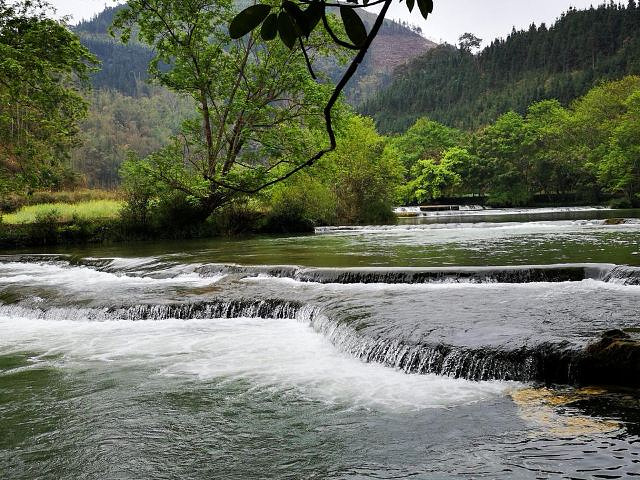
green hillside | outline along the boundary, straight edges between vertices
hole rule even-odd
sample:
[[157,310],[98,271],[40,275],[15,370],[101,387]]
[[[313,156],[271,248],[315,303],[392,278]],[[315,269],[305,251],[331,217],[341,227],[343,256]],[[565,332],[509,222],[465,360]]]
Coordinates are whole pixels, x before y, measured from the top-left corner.
[[396,69],[388,86],[370,97],[360,105],[361,111],[375,118],[380,129],[385,132],[403,131],[418,118],[424,116],[458,128],[472,129],[492,122],[501,114],[512,109],[523,114],[529,105],[539,100],[556,99],[566,105],[602,81],[621,78],[625,75],[640,73],[640,9],[634,0],[630,0],[627,7],[611,3],[587,10],[568,10],[552,27],[531,25],[528,30],[514,31],[505,39],[496,40],[476,55],[450,45],[439,46]]
[[100,70],[92,75],[92,84],[95,89],[110,89],[129,96],[140,96],[140,94],[148,94],[144,81],[148,79],[147,71],[148,65],[153,55],[150,49],[144,45],[135,42],[125,45],[113,38],[107,33],[115,15],[121,7],[107,7],[99,14],[94,16],[91,20],[80,22],[74,29],[85,46],[101,60]]
[[[108,7],[90,20],[81,22],[74,28],[84,45],[102,61],[101,70],[93,75],[92,82],[95,89],[111,89],[129,96],[136,96],[149,94],[144,82],[148,78],[147,69],[152,53],[147,46],[134,42],[124,45],[108,35],[108,29],[121,6]],[[347,97],[354,104],[366,98],[386,82],[393,69],[414,57],[433,48],[435,44],[421,36],[418,29],[408,25],[386,20],[366,59],[346,91]],[[364,10],[361,14],[366,25],[372,25],[375,16]],[[332,67],[329,74],[337,78],[341,75],[342,68]]]

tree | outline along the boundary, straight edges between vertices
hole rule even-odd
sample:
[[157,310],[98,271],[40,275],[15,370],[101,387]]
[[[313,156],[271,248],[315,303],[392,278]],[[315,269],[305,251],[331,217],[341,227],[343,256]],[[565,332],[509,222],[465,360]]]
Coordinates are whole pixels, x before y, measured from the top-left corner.
[[391,142],[397,150],[401,161],[408,173],[419,160],[429,158],[439,161],[444,151],[451,147],[459,145],[463,138],[462,132],[426,118],[419,119],[403,134],[394,138]]
[[412,169],[412,176],[415,178],[407,184],[405,195],[405,199],[411,202],[421,203],[433,200],[443,196],[454,187],[460,185],[461,181],[459,174],[452,170],[449,164],[442,162],[437,163],[434,159],[424,159],[417,162]]
[[[578,157],[578,161],[583,167],[585,174],[589,176],[593,185],[593,190],[601,190],[603,180],[608,190],[611,190],[613,177],[604,174],[601,164],[607,157],[610,162],[613,157],[608,157],[611,147],[611,139],[615,130],[628,109],[626,102],[632,94],[640,89],[640,76],[628,76],[616,81],[603,83],[592,89],[583,97],[577,100],[572,106],[572,112],[570,128],[570,138],[572,138],[572,154]],[[611,173],[613,169],[605,169]]]
[[327,155],[326,159],[334,164],[332,189],[337,202],[337,216],[340,222],[348,224],[386,221],[392,218],[392,207],[396,199],[396,191],[403,179],[404,168],[395,155],[385,147],[385,138],[379,135],[375,128],[373,120],[367,117],[352,115],[341,127],[339,134],[340,143],[334,152]]
[[531,144],[531,182],[539,192],[561,195],[576,191],[578,187],[587,183],[588,174],[584,169],[580,158],[577,154],[571,130],[572,117],[571,112],[566,109],[556,100],[547,100],[530,105],[526,118],[526,124],[529,132]]
[[330,52],[331,40],[319,31],[307,40],[308,50],[292,50],[282,43],[266,43],[254,34],[233,41],[224,27],[234,15],[233,4],[230,0],[131,0],[115,19],[113,30],[126,42],[137,28],[138,38],[154,48],[155,54],[150,67],[152,77],[175,92],[192,97],[197,103],[199,117],[185,124],[180,135],[174,138],[172,144],[148,156],[142,163],[143,171],[190,198],[201,211],[203,219],[219,207],[246,193],[260,191],[286,175],[288,170],[295,169],[306,161],[319,146],[318,133],[323,128],[322,109],[331,92],[330,84],[317,82],[307,74],[307,64]]
[[480,158],[470,152],[468,148],[463,148],[458,146],[447,149],[443,154],[441,164],[459,177],[459,181],[454,182],[449,188],[455,187],[459,188],[459,193],[464,194],[469,193],[477,195],[483,195],[489,185],[491,172],[485,163],[481,162]]
[[[332,111],[344,89],[366,56],[367,52],[380,29],[393,0],[365,0],[361,3],[357,0],[350,0],[346,3],[335,3],[325,0],[285,0],[277,6],[265,3],[252,5],[235,16],[229,26],[229,32],[232,38],[241,38],[260,27],[260,33],[264,41],[274,40],[277,36],[289,48],[299,46],[306,58],[308,45],[305,43],[320,23],[325,32],[329,35],[335,44],[355,51],[356,53],[345,72],[336,85],[323,110],[325,128],[329,141],[329,146],[318,151],[305,162],[294,167],[279,178],[273,180],[264,186],[286,179],[301,169],[311,165],[336,148],[335,134],[332,123]],[[383,5],[368,33],[364,24],[356,12],[357,9],[377,5]],[[339,37],[328,18],[328,9],[338,7],[348,40]],[[416,3],[422,16],[425,20],[433,10],[433,0],[407,0],[407,8],[412,11]],[[311,78],[315,78],[312,62],[306,62]]]
[[640,203],[640,91],[634,91],[626,101],[627,112],[621,117],[619,123],[614,129],[610,138],[609,150],[599,167],[599,177],[609,191],[616,193],[620,192],[624,194],[628,202],[633,205]]
[[78,123],[86,113],[86,104],[80,92],[87,86],[87,77],[96,61],[94,56],[81,44],[76,36],[61,22],[47,18],[49,7],[45,2],[37,0],[22,0],[15,2],[0,0],[0,191],[31,189],[54,186],[64,179],[66,162],[70,149],[77,143]]
[[468,53],[472,53],[476,49],[480,47],[482,40],[473,34],[468,32],[463,34],[459,37],[459,47],[461,51]]
[[515,112],[508,112],[500,117],[494,124],[481,131],[478,137],[477,154],[491,164],[493,175],[491,186],[490,195],[497,203],[512,205],[525,205],[531,198],[532,193],[531,178],[532,174],[531,149],[531,137],[523,117]]
[[269,191],[272,222],[283,228],[306,220],[316,224],[344,223],[349,224],[387,221],[393,218],[392,208],[397,200],[396,192],[403,180],[403,167],[385,138],[378,134],[371,118],[349,114],[340,125],[336,132],[338,142],[336,150],[325,156],[313,166],[286,181],[273,186]]

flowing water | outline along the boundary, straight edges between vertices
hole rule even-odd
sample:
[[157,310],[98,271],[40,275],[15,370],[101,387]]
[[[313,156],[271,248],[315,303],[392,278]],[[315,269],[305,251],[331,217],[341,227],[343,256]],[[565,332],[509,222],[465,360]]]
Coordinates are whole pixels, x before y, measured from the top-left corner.
[[315,235],[121,245],[10,253],[0,256],[0,479],[142,478],[420,478],[630,478],[640,475],[640,382],[627,367],[604,372],[616,387],[591,386],[593,372],[584,348],[600,339],[603,332],[616,328],[640,339],[640,212],[572,209],[566,211],[472,212],[404,220],[400,225],[319,229]]

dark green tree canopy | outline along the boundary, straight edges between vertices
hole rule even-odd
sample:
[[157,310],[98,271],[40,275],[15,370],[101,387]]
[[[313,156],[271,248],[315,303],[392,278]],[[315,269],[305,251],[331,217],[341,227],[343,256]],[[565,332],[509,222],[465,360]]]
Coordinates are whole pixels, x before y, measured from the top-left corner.
[[16,2],[0,1],[0,172],[4,188],[37,187],[48,186],[56,181],[70,148],[74,145],[78,128],[78,121],[86,114],[86,104],[81,95],[81,91],[87,84],[87,77],[96,61],[94,57],[64,24],[48,17],[50,9],[45,2],[24,0]]
[[[355,55],[334,89],[324,108],[325,127],[329,140],[329,146],[320,150],[305,162],[296,166],[276,181],[284,180],[301,169],[311,165],[323,156],[336,149],[336,140],[331,116],[332,110],[346,86],[364,59],[373,41],[382,27],[384,19],[393,0],[348,0],[344,3],[324,0],[283,0],[271,3],[265,2],[249,6],[234,17],[229,26],[229,32],[232,38],[240,38],[260,28],[260,34],[264,41],[274,41],[276,37],[290,49],[299,48],[307,58],[307,42],[313,32],[319,29],[325,31],[336,45],[355,51]],[[382,5],[372,26],[368,31],[357,12],[358,9],[375,5]],[[433,0],[406,0],[408,11],[412,12],[416,4],[424,20],[433,10]],[[338,9],[346,37],[340,35],[327,19],[333,9]],[[312,62],[307,61],[307,67],[311,76],[315,78]]]
[[512,32],[507,38],[492,41],[476,55],[449,45],[441,45],[412,60],[406,65],[396,69],[388,85],[367,98],[360,111],[375,118],[378,128],[385,132],[401,132],[423,116],[458,128],[473,129],[493,122],[502,114],[512,109],[523,115],[530,104],[547,99],[558,99],[565,107],[601,82],[619,79],[626,75],[640,75],[640,9],[634,1],[624,6],[616,2],[608,2],[597,7],[581,10],[571,9],[550,26],[543,24]]
[[459,47],[461,51],[469,53],[476,49],[480,47],[482,40],[473,34],[468,32],[459,37]]

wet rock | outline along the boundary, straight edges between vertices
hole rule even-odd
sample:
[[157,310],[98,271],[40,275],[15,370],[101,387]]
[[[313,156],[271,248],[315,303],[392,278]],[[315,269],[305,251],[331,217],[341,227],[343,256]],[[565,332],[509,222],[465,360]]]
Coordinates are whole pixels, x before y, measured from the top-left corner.
[[608,220],[607,218],[604,222],[605,225],[619,225],[627,223],[627,220],[624,218],[609,218]]
[[634,339],[628,334],[620,330],[612,330],[604,333],[599,341],[588,346],[577,361],[576,382],[583,384],[588,383],[636,387],[640,385],[640,341]]

